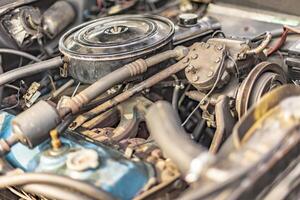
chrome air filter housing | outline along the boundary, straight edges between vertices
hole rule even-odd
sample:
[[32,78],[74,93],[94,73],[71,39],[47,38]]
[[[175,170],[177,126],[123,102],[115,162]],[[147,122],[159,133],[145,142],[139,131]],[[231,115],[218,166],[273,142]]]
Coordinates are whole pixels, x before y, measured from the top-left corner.
[[75,78],[84,83],[92,83],[107,74],[121,67],[126,64],[139,58],[144,58],[157,53],[163,50],[167,50],[172,48],[172,40],[174,33],[174,24],[169,20],[160,16],[142,15],[120,15],[97,19],[80,25],[72,29],[63,35],[59,43],[60,51],[70,60],[68,69],[70,74]]

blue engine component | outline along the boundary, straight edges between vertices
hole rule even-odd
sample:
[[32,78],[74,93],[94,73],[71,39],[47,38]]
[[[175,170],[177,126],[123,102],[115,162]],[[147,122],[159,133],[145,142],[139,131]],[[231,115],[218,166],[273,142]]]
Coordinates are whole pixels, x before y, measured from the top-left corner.
[[[49,140],[33,149],[29,149],[25,146],[19,143],[12,147],[11,151],[6,157],[8,161],[15,167],[21,168],[26,171],[31,172],[43,172],[52,173],[69,176],[75,179],[86,181],[95,185],[110,193],[117,198],[126,200],[135,197],[143,188],[154,174],[153,168],[149,164],[139,161],[134,161],[124,158],[121,153],[105,146],[92,143],[82,139],[78,140],[75,136],[71,136],[69,134],[60,138],[64,146],[56,151],[51,148]],[[7,138],[11,133],[11,120],[15,117],[6,113],[0,113],[0,138]]]

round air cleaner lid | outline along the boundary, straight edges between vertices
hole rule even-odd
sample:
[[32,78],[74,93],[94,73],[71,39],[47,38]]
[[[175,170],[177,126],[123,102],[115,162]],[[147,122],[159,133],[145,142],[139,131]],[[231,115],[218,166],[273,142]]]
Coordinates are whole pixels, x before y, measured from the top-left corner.
[[174,24],[169,20],[160,16],[140,15],[120,15],[118,16],[106,17],[85,23],[72,29],[63,35],[59,44],[60,51],[67,56],[72,58],[84,60],[108,60],[123,59],[127,57],[133,57],[141,55],[159,48],[169,43],[172,39],[174,32]]

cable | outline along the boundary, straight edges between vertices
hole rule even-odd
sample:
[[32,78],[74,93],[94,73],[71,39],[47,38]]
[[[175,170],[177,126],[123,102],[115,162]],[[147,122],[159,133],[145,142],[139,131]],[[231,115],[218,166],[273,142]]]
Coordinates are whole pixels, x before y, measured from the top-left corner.
[[93,199],[98,200],[112,200],[114,199],[111,195],[104,191],[95,187],[84,182],[78,181],[67,177],[55,175],[54,174],[38,173],[24,173],[26,174],[11,175],[1,176],[0,179],[0,188],[3,189],[10,186],[17,186],[36,183],[41,184],[49,184],[54,185],[60,187],[65,187],[79,192]]
[[19,105],[20,101],[20,97],[21,87],[17,89],[16,87],[15,90],[16,88],[18,92],[17,93],[17,103],[15,105],[8,107],[0,109],[0,112],[7,111],[5,110],[10,110],[17,107]]
[[300,34],[300,30],[292,27],[286,26],[285,27],[284,25],[282,34],[280,38],[275,45],[275,46],[270,48],[267,53],[268,56],[272,55],[272,54],[281,48],[281,47],[285,42],[289,34],[293,33],[298,34]]
[[197,110],[205,101],[211,94],[213,92],[217,85],[221,77],[223,71],[225,58],[227,56],[223,56],[222,62],[220,66],[222,66],[219,69],[218,73],[217,78],[212,88],[211,89],[203,98],[199,103],[189,115],[181,125],[182,127],[186,125],[186,124],[193,115]]
[[73,92],[71,96],[72,97],[74,97],[76,94],[81,83],[82,82],[78,82],[78,83]]
[[40,59],[28,53],[21,51],[13,49],[1,48],[0,49],[0,53],[4,53],[9,54],[17,55],[28,59],[31,60],[38,62],[41,61]]

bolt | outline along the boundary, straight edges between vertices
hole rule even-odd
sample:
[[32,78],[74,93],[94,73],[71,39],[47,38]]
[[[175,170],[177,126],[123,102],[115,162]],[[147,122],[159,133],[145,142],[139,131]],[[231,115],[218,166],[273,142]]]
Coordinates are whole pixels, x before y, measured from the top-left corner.
[[207,75],[209,77],[213,76],[214,72],[213,71],[209,71]]
[[215,62],[218,63],[222,60],[220,59],[222,58],[218,57]]
[[192,57],[193,61],[194,60],[198,58],[198,54],[193,54]]
[[194,74],[196,73],[196,68],[192,65],[191,65],[187,68],[187,72],[190,72]]
[[188,63],[190,60],[189,58],[185,58],[183,61],[184,64]]
[[217,48],[217,50],[221,51],[223,48],[223,46],[222,45],[218,45]]
[[199,78],[196,74],[194,77],[193,75],[193,81],[195,82],[199,80]]

